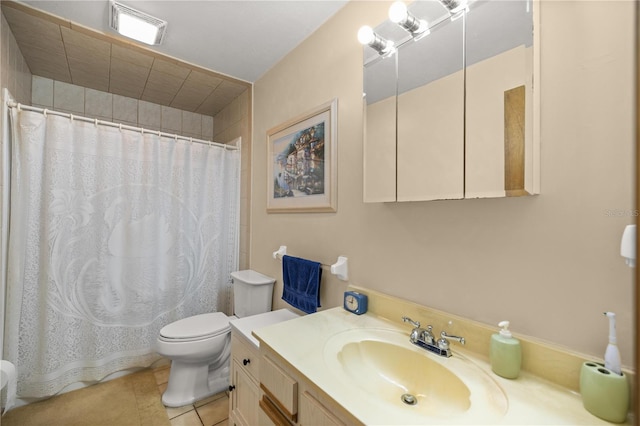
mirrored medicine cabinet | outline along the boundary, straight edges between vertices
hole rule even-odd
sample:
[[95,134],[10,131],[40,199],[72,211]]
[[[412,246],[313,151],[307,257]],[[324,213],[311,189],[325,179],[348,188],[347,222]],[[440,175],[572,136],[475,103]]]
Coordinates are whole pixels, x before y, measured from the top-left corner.
[[385,56],[369,46],[364,46],[364,202],[420,201],[450,199],[502,197],[539,194],[539,95],[538,84],[539,50],[535,41],[540,36],[533,31],[537,5],[532,0],[479,0],[468,3],[466,8],[452,15],[439,0],[417,0],[407,6],[413,16],[428,21],[429,31],[414,37],[398,25],[388,20],[375,27],[374,32],[383,39],[393,41],[395,49]]

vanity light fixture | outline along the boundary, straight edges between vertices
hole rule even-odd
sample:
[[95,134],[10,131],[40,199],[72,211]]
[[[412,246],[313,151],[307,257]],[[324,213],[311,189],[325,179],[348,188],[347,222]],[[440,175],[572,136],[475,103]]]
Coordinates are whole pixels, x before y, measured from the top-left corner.
[[358,32],[358,39],[361,44],[369,46],[378,52],[378,54],[384,57],[391,55],[395,50],[393,42],[385,39],[380,36],[374,32],[372,28],[368,26],[362,26]]
[[[430,33],[427,21],[416,17],[409,12],[406,5],[401,1],[396,1],[391,6],[388,13],[389,18],[392,22],[397,24],[410,33],[415,40],[425,36]],[[456,0],[448,0],[452,2]]]
[[117,2],[111,0],[110,7],[110,27],[122,35],[150,45],[156,45],[161,44],[167,26],[167,22]]
[[468,8],[467,0],[439,0],[442,5],[450,12],[451,18],[453,20],[457,19],[460,15],[458,13],[465,9],[469,10]]

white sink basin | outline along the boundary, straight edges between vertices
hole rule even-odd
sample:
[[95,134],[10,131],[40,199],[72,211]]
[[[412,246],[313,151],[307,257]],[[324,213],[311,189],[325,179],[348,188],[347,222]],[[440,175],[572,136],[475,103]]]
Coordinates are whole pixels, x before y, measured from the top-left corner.
[[323,356],[329,370],[346,386],[352,387],[354,392],[364,393],[371,404],[382,404],[399,422],[416,423],[435,421],[439,423],[458,423],[468,416],[476,424],[490,424],[505,415],[508,406],[505,394],[492,378],[467,358],[455,353],[451,358],[440,357],[410,343],[407,334],[393,330],[364,328],[348,330],[334,335],[325,343]]

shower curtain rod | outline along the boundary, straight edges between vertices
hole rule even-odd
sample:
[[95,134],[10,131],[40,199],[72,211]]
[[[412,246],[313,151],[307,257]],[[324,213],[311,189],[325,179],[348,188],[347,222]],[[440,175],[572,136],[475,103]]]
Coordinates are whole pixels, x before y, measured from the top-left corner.
[[231,150],[238,150],[237,146],[230,145],[194,138],[152,130],[102,120],[85,117],[63,112],[25,105],[10,100],[6,102],[9,108],[16,108],[19,110],[23,110],[40,113],[44,115],[51,114],[69,118],[72,120],[77,120],[94,123],[97,125],[102,125],[140,132],[143,133],[157,134],[158,136],[162,136],[172,138],[176,140],[180,139],[191,142],[209,145]]

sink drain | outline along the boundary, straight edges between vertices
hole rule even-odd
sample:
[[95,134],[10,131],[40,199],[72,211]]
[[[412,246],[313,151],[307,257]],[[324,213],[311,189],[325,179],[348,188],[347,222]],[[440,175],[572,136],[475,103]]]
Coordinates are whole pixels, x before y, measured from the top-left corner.
[[416,405],[417,403],[417,398],[414,396],[410,394],[406,393],[401,396],[402,403],[403,402],[408,405]]

